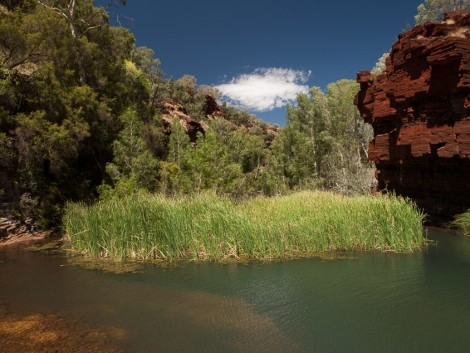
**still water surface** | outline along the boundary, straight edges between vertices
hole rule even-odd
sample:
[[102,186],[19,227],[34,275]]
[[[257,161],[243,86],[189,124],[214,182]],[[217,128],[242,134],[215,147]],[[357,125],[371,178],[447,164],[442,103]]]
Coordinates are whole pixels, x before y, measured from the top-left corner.
[[123,329],[127,338],[124,348],[126,352],[257,352],[309,352],[329,353],[336,352],[470,352],[470,238],[458,237],[447,231],[430,229],[427,237],[438,240],[437,246],[432,245],[425,251],[413,254],[359,253],[348,254],[347,258],[336,260],[308,259],[266,264],[188,264],[166,269],[148,265],[140,274],[113,274],[83,269],[69,264],[66,257],[11,250],[0,250],[0,302],[7,303],[9,310],[19,314],[52,313],[98,327]]

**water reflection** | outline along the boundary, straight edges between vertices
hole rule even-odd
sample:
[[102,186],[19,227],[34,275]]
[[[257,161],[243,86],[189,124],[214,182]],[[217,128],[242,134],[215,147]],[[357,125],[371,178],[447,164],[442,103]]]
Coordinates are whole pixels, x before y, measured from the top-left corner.
[[310,259],[278,263],[242,265],[193,264],[167,269],[147,266],[144,273],[117,275],[68,266],[67,259],[60,256],[46,256],[35,253],[0,252],[0,302],[6,303],[16,313],[41,312],[59,314],[101,327],[112,327],[124,330],[128,339],[125,349],[130,352],[365,352],[463,352],[470,344],[467,333],[470,328],[470,284],[468,278],[470,267],[470,239],[451,236],[432,230],[429,236],[439,241],[437,246],[415,254],[354,253],[348,259],[329,261]]
[[[173,288],[171,284],[165,281],[168,287],[159,285],[159,277],[167,280],[174,276],[184,281],[187,274],[183,269],[166,271],[161,269],[152,269],[147,275],[131,275],[119,276],[67,266],[66,259],[59,257],[48,257],[30,253],[18,253],[12,258],[7,256],[0,270],[0,278],[7,283],[0,292],[0,301],[7,302],[10,308],[16,312],[53,312],[69,318],[81,318],[82,321],[106,327],[119,326],[127,331],[130,341],[127,348],[133,352],[221,352],[298,352],[302,351],[295,341],[283,332],[269,316],[258,312],[255,308],[240,296],[232,296],[185,288]],[[193,272],[192,281],[196,279]],[[212,281],[220,281],[219,277]]]

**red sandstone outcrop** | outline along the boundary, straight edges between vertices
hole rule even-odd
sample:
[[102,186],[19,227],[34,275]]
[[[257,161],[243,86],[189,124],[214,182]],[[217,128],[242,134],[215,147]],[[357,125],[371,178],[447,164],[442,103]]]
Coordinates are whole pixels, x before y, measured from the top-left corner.
[[162,116],[167,132],[170,133],[172,123],[175,118],[179,119],[179,123],[182,125],[189,137],[191,142],[195,143],[197,139],[197,132],[204,134],[207,129],[207,125],[205,123],[197,121],[190,116],[188,114],[185,108],[180,104],[173,101],[169,101],[165,103],[165,114]]
[[224,114],[216,101],[212,96],[206,94],[205,99],[205,113],[206,117],[214,119],[215,118],[220,117],[224,117]]
[[384,72],[376,77],[366,71],[358,72],[358,79],[361,89],[357,96],[357,105],[364,120],[374,127],[374,138],[369,147],[369,159],[375,162],[379,189],[394,190],[398,194],[411,197],[431,216],[444,218],[466,210],[470,205],[470,11],[459,11],[446,15],[444,22],[420,25],[401,35],[393,46]]
[[168,136],[171,132],[171,125],[176,117],[189,136],[191,142],[195,143],[197,139],[197,133],[199,132],[203,134],[209,129],[208,120],[220,119],[224,119],[227,124],[231,125],[233,129],[243,129],[249,132],[254,130],[259,129],[265,137],[266,146],[268,147],[279,132],[278,127],[267,123],[262,123],[255,119],[248,119],[241,123],[228,120],[223,111],[214,98],[209,95],[206,95],[204,110],[205,114],[205,119],[197,120],[190,116],[184,106],[174,101],[170,100],[164,104],[164,113],[162,117]]

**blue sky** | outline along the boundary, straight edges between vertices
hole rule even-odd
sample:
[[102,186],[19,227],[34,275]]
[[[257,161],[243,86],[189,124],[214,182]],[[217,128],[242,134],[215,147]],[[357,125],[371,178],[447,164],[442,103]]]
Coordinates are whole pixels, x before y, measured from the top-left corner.
[[[380,56],[390,48],[404,28],[412,24],[416,9],[422,0],[397,0],[393,1],[351,0],[324,1],[304,0],[239,0],[235,1],[213,0],[129,0],[125,7],[113,8],[112,11],[118,13],[121,25],[130,29],[135,36],[137,45],[150,47],[154,50],[166,77],[178,78],[186,74],[195,76],[198,84],[217,86],[225,93],[224,99],[242,106],[263,120],[283,125],[285,121],[285,105],[295,100],[296,94],[312,86],[318,86],[325,90],[327,84],[343,78],[355,79],[357,71],[372,68]],[[116,23],[116,17],[112,15],[112,22]],[[105,0],[94,3],[102,4]]]

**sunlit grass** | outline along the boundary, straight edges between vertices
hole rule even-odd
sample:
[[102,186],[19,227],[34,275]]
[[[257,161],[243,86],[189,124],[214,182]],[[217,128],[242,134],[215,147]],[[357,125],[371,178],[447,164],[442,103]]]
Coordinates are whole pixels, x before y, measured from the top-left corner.
[[208,195],[171,199],[158,195],[142,195],[104,201],[88,206],[81,204],[67,204],[64,220],[65,231],[73,249],[94,257],[110,257],[119,259],[162,260],[194,259],[199,260],[255,259],[262,260],[290,258],[340,250],[367,250],[409,252],[419,249],[424,245],[422,224],[423,215],[410,201],[392,196],[347,197],[325,192],[303,192],[285,196],[269,198],[261,197],[237,203],[212,195]]

